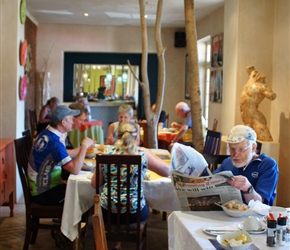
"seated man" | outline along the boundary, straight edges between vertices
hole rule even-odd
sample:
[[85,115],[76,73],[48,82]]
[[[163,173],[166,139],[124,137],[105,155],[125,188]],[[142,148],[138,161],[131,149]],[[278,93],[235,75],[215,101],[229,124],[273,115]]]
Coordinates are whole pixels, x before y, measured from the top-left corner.
[[[182,124],[176,123],[178,122],[173,122],[171,123],[171,127],[179,129],[178,130],[178,132],[174,139],[172,140],[171,144],[177,142],[181,139],[183,140],[182,144],[192,146],[192,120],[191,111],[187,103],[183,102],[178,102],[175,108],[177,116],[185,120]],[[172,145],[168,147],[171,149]]]
[[228,183],[241,191],[244,202],[247,203],[251,200],[258,200],[265,204],[272,206],[276,196],[276,188],[278,180],[279,170],[276,162],[273,158],[269,157],[264,154],[258,155],[256,153],[256,146],[257,148],[256,139],[257,137],[255,131],[250,127],[242,125],[237,125],[231,129],[227,141],[231,157],[224,160],[221,166],[214,171],[214,174],[219,172],[228,170],[232,171],[234,178],[233,180],[229,180]]
[[32,201],[44,205],[61,205],[64,201],[66,185],[62,182],[61,177],[62,168],[73,174],[78,174],[83,165],[84,160],[87,149],[94,146],[95,142],[88,138],[83,139],[80,147],[73,152],[73,160],[65,148],[64,140],[66,133],[72,129],[73,123],[73,116],[78,115],[80,111],[76,110],[72,110],[64,105],[60,105],[52,109],[49,113],[50,125],[39,134],[34,144],[29,158],[28,169],[28,178],[31,191],[31,197]]

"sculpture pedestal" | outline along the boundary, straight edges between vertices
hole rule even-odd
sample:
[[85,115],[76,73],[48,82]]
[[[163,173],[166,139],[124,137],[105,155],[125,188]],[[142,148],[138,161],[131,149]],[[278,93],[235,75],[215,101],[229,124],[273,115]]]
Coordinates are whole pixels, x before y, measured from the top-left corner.
[[[266,155],[271,157],[275,159],[278,164],[279,156],[279,151],[280,143],[271,141],[273,142],[257,141],[263,144],[262,145],[261,153],[265,153]],[[222,136],[222,138],[220,154],[230,154],[227,149],[227,144],[226,142],[227,136]]]

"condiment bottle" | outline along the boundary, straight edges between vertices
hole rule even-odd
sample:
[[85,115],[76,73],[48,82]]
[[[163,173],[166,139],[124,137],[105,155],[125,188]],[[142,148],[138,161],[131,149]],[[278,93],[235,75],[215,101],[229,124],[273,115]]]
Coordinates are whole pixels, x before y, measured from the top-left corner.
[[274,220],[268,220],[267,223],[267,241],[266,239],[267,246],[274,247],[276,244],[276,221]]
[[277,222],[278,226],[277,224],[277,241],[278,245],[285,245],[286,228],[286,217],[278,217]]
[[287,213],[287,218],[288,216],[286,228],[285,243],[286,246],[290,246],[290,210],[288,210]]

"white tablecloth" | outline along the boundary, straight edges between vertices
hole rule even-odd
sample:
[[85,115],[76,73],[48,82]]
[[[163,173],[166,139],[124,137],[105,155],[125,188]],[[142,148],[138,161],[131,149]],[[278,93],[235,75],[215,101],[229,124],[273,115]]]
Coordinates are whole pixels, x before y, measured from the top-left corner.
[[[91,208],[94,204],[94,200],[93,198],[96,190],[91,187],[91,181],[89,177],[92,174],[88,171],[81,171],[79,175],[70,175],[67,184],[62,220],[61,229],[62,233],[72,241],[74,241],[78,235],[79,231],[78,230],[79,223],[83,214]],[[171,184],[171,180],[168,178],[163,178],[152,181],[143,181],[143,189],[145,197],[149,206],[153,209],[162,211],[171,212],[179,209],[177,197],[173,190]]]
[[71,174],[68,180],[67,185],[64,206],[62,220],[61,229],[62,233],[72,241],[74,241],[78,236],[79,230],[78,232],[79,223],[83,214],[91,208],[94,204],[94,198],[95,190],[91,186],[91,181],[88,177],[92,174],[87,171],[81,171],[79,175],[75,175]]
[[171,183],[171,178],[167,178],[163,178],[149,181],[143,181],[144,195],[146,198],[147,203],[149,207],[156,210],[168,212],[177,211],[179,211],[179,203],[177,195],[174,190]]
[[[187,249],[202,250],[211,250],[215,249],[209,240],[210,238],[214,239],[215,237],[204,233],[202,229],[205,226],[219,225],[230,226],[241,223],[247,218],[247,216],[236,218],[227,216],[223,211],[194,212],[185,212],[178,211],[171,213],[168,219],[168,228],[169,250],[183,250]],[[254,243],[258,248],[262,250],[273,249],[273,247],[266,246],[266,233],[261,234],[251,235]],[[290,246],[276,246],[275,249],[284,250],[289,250]]]

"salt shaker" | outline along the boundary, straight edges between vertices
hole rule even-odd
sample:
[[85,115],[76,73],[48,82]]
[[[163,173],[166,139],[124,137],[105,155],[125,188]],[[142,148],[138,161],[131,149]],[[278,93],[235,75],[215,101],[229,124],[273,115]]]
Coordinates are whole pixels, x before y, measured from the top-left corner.
[[274,247],[276,244],[276,221],[274,220],[268,220],[267,223],[267,241],[266,239],[267,246]]
[[279,217],[277,220],[277,241],[278,245],[282,245],[281,246],[285,245],[286,228],[286,217]]

